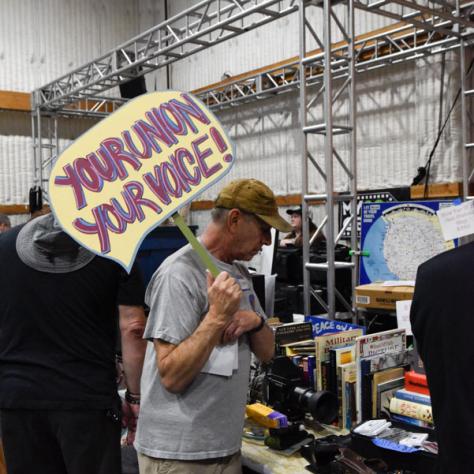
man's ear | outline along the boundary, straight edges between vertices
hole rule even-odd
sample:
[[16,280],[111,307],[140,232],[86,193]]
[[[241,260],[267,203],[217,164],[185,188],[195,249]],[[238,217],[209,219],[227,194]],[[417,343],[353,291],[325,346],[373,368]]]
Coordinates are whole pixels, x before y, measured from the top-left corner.
[[229,231],[234,232],[235,232],[236,229],[243,216],[240,210],[236,208],[229,210],[227,217],[227,224]]

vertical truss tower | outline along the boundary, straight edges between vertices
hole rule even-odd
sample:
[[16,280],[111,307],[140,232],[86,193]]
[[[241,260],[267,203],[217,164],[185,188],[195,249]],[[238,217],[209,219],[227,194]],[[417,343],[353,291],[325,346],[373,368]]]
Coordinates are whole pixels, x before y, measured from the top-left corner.
[[[346,229],[350,224],[352,249],[357,251],[357,199],[355,85],[354,12],[353,0],[338,3],[326,0],[314,6],[323,10],[323,38],[319,36],[308,18],[307,11],[313,4],[300,0],[300,64],[299,68],[300,82],[300,110],[302,150],[303,223],[304,301],[305,314],[311,314],[311,297],[315,298],[326,310],[330,318],[334,318],[336,309],[336,297],[348,311],[353,311],[351,304],[336,288],[336,269],[351,267],[352,271],[352,287],[355,287],[357,272],[357,255],[352,256],[352,262],[336,262],[335,247]],[[326,214],[314,235],[309,235],[308,206],[312,201],[324,201]],[[327,261],[323,263],[310,263],[310,246],[319,233],[324,230],[326,236],[327,248]],[[350,202],[351,216],[336,236],[335,206],[340,201]],[[324,79],[317,86],[317,90],[310,100],[306,78],[314,68],[322,69]],[[311,285],[311,272],[326,272],[327,289],[325,297]],[[324,193],[312,195],[309,168],[314,167],[324,181]],[[343,193],[336,193],[334,176],[335,166],[339,166],[346,179],[346,188]],[[334,33],[333,29],[337,30],[344,39],[347,46],[343,50],[335,51],[332,46]],[[334,103],[343,101],[346,118],[339,117],[336,124],[334,118]],[[322,100],[323,122],[314,123],[312,109],[316,109]],[[310,150],[312,144],[324,150],[324,163],[320,163]],[[317,54],[310,54],[306,47],[311,37],[321,49]],[[345,152],[339,151],[334,138],[338,135],[345,135]],[[336,80],[335,75],[340,75],[343,70],[345,77]]]

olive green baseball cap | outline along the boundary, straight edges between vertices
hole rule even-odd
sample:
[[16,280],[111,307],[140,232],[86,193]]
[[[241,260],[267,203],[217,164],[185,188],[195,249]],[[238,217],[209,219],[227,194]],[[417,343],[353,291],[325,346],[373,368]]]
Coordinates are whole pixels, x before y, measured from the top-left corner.
[[276,199],[271,189],[262,182],[255,179],[241,179],[233,181],[224,187],[220,192],[214,203],[215,207],[229,209],[237,208],[241,210],[255,215],[271,226],[282,232],[290,232],[292,228],[289,222],[282,218],[278,212],[278,207],[276,203]]

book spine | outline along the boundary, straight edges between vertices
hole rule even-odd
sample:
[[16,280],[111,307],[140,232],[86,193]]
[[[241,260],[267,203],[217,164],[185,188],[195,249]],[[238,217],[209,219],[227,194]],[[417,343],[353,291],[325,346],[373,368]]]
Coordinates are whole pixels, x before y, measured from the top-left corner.
[[370,410],[368,410],[368,407],[371,407],[371,391],[372,386],[371,382],[370,365],[370,360],[362,360],[360,363],[360,388],[359,386],[361,400],[360,405],[360,421],[364,421],[371,418]]
[[353,425],[357,422],[357,418],[356,395],[356,388],[357,382],[347,382],[348,386],[348,398],[349,396],[348,405],[348,424],[347,429],[351,429]]
[[403,400],[393,397],[390,402],[390,412],[418,419],[426,422],[433,423],[432,409],[431,406],[426,405]]
[[308,368],[308,377],[309,385],[312,390],[316,390],[316,384],[315,373],[316,367],[315,356],[308,356],[307,360]]
[[391,414],[391,419],[394,421],[400,422],[423,428],[433,429],[434,427],[432,424],[427,422],[406,416],[397,414]]
[[305,357],[303,359],[303,380],[306,386],[310,387],[309,382],[310,384],[309,379],[308,362],[308,358],[306,357]]
[[430,406],[431,406],[431,400],[429,396],[423,395],[416,392],[411,392],[404,390],[399,390],[395,392],[395,397],[399,399]]
[[425,374],[418,373],[412,370],[407,372],[406,371],[405,378],[406,382],[426,387],[428,387],[427,378]]
[[405,390],[422,394],[430,396],[429,388],[425,386],[420,385],[408,382],[409,381],[405,380]]
[[318,341],[318,337],[315,340],[315,348],[316,370],[316,390],[318,391],[322,390],[322,351],[320,347],[320,345]]
[[351,382],[344,381],[344,385],[343,389],[345,392],[345,415],[344,424],[343,428],[349,429],[349,431],[352,427],[352,421],[353,415],[352,410],[353,402],[352,404]]
[[356,356],[356,372],[357,370],[356,379],[355,390],[356,412],[356,422],[359,423],[362,421],[361,400],[361,373],[362,361]]
[[362,381],[362,419],[367,420],[372,418],[372,394],[373,374],[369,372],[364,377]]
[[343,385],[343,368],[339,367],[337,368],[338,376],[337,390],[338,404],[338,428],[344,428],[345,423],[346,411],[347,413],[346,407],[346,403],[345,388]]
[[329,361],[327,379],[327,389],[336,395],[337,395],[337,371],[336,358],[336,354],[334,350],[330,350],[329,357]]
[[321,390],[328,390],[328,379],[329,365],[329,361],[323,361],[321,365]]

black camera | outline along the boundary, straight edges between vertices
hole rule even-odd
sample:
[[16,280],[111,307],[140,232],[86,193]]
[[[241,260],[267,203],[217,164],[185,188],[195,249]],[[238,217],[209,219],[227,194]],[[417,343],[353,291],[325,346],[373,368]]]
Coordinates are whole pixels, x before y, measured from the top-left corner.
[[266,386],[264,396],[266,403],[287,416],[289,421],[297,422],[304,419],[305,413],[309,413],[316,421],[326,424],[332,423],[336,418],[338,414],[338,404],[337,397],[332,392],[324,391],[320,391],[316,392],[310,388],[304,386],[302,369],[298,367],[286,356],[280,356],[275,358],[270,366],[266,375]]

